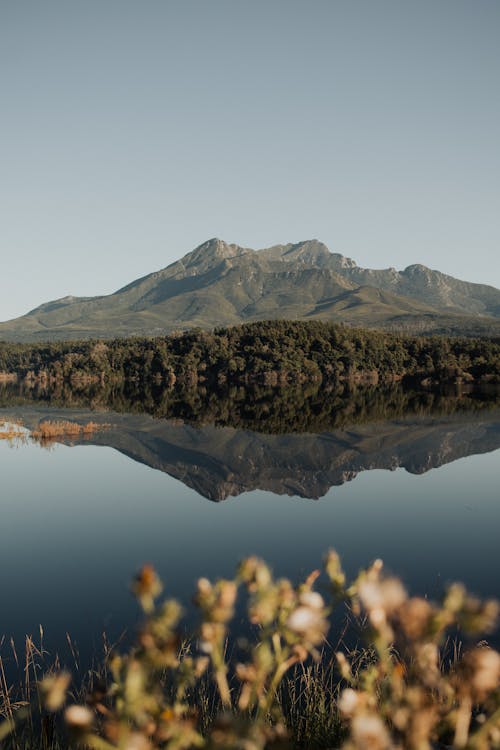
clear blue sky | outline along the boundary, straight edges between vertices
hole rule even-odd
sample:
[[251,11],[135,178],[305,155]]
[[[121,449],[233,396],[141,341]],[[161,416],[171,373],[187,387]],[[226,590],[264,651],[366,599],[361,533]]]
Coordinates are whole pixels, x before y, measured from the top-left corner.
[[167,0],[0,0],[0,321],[16,316],[44,301],[69,294],[86,295],[109,293],[135,278],[165,266],[211,236],[255,248],[315,237],[364,266],[402,268],[417,261],[464,279],[500,285],[500,4],[499,0]]

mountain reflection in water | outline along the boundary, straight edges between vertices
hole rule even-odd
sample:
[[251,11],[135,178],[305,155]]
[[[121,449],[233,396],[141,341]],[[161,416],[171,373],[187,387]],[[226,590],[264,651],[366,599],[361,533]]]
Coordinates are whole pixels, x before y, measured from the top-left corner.
[[[338,393],[320,394],[317,389],[301,393],[300,408],[292,411],[294,393],[263,391],[246,398],[238,391],[239,398],[212,400],[212,394],[197,393],[184,402],[169,395],[170,412],[176,419],[158,419],[149,414],[125,414],[112,411],[93,411],[74,407],[77,394],[66,400],[73,408],[60,409],[62,399],[28,400],[10,391],[10,409],[6,406],[7,392],[3,394],[3,412],[21,417],[27,428],[33,428],[44,418],[110,423],[110,427],[81,438],[58,438],[57,442],[69,445],[88,444],[112,447],[134,460],[171,475],[210,500],[218,501],[257,489],[270,491],[276,494],[314,498],[324,496],[332,486],[340,485],[366,470],[403,468],[416,475],[467,456],[491,452],[500,447],[500,410],[495,396],[474,393],[434,394],[411,394],[395,387],[386,391],[368,389],[355,392],[350,400],[341,400]],[[159,403],[143,398],[144,409],[157,414]],[[305,419],[321,428],[316,432],[303,431]],[[279,434],[258,431],[271,425],[279,428]],[[124,404],[116,398],[108,400],[110,409]],[[196,424],[196,414],[202,421],[211,418],[216,424]],[[328,414],[335,425],[328,430]],[[137,410],[140,400],[128,404]],[[257,411],[262,419],[251,419]],[[290,430],[281,434],[288,422]],[[158,402],[165,405],[163,395]],[[96,395],[90,397],[96,405]]]
[[[498,596],[499,526],[497,450],[500,446],[500,405],[495,393],[414,393],[398,388],[333,391],[325,389],[181,392],[153,389],[145,393],[132,387],[112,389],[33,391],[0,388],[0,419],[19,417],[29,429],[46,419],[106,423],[112,426],[80,438],[57,438],[46,452],[28,440],[12,451],[7,441],[0,441],[0,467],[2,474],[2,543],[0,547],[0,590],[4,604],[0,625],[0,642],[5,634],[3,656],[12,636],[18,646],[43,623],[45,648],[61,654],[68,631],[79,649],[82,664],[89,664],[99,647],[102,630],[113,640],[136,621],[137,611],[126,585],[141,564],[152,561],[165,582],[167,595],[180,599],[190,618],[190,598],[199,577],[230,577],[243,556],[254,554],[266,559],[276,573],[299,581],[317,567],[329,546],[338,550],[350,578],[377,557],[405,580],[410,592],[436,598],[448,581],[459,580],[480,597]],[[225,503],[210,503],[203,499],[219,500],[248,493]],[[325,496],[316,503],[298,499]],[[62,663],[73,668],[69,652]],[[406,471],[368,471],[401,467]],[[88,445],[76,451],[65,446]]]

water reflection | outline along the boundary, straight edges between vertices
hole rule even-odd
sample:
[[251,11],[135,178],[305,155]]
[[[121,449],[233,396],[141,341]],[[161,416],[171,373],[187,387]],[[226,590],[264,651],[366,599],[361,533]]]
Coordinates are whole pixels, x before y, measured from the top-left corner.
[[[28,442],[16,451],[0,440],[2,539],[0,547],[0,592],[3,601],[0,634],[20,640],[43,623],[48,649],[60,650],[68,630],[79,645],[83,661],[96,650],[103,628],[112,639],[136,618],[136,608],[127,590],[128,581],[142,562],[151,561],[160,570],[168,594],[180,598],[187,607],[198,576],[230,576],[241,557],[255,553],[269,560],[276,574],[298,579],[317,566],[327,548],[334,547],[341,553],[349,576],[378,556],[406,580],[411,591],[435,597],[448,580],[461,580],[481,596],[498,596],[499,555],[498,450],[500,446],[500,414],[496,394],[477,393],[415,394],[395,388],[388,391],[357,391],[346,402],[335,391],[324,394],[314,389],[296,397],[277,391],[255,391],[252,396],[193,393],[186,402],[176,393],[160,393],[144,403],[119,389],[108,401],[103,392],[41,393],[38,401],[17,390],[1,391],[1,415],[20,416],[29,428],[48,418],[108,422],[111,428],[82,438],[55,441],[50,452]],[[314,504],[288,495],[323,498]],[[205,501],[221,499],[246,493],[220,504]]]
[[450,386],[441,390],[414,391],[397,384],[382,386],[366,386],[309,384],[301,387],[268,388],[255,386],[222,388],[218,389],[170,387],[154,383],[144,387],[134,382],[123,382],[118,384],[72,387],[66,383],[52,387],[0,385],[0,408],[33,404],[64,408],[81,408],[128,413],[149,414],[157,418],[176,420],[198,425],[209,424],[273,434],[321,432],[353,425],[414,415],[437,416],[464,413],[468,414],[500,408],[500,388],[496,386],[476,388],[469,386]]
[[[3,404],[12,403],[11,413],[21,418],[27,427],[34,430],[42,418],[111,423],[108,429],[80,437],[61,437],[56,440],[67,445],[90,444],[111,447],[133,459],[176,478],[205,497],[217,501],[258,489],[284,495],[318,498],[326,494],[331,487],[340,485],[366,470],[403,468],[414,474],[420,474],[464,457],[493,451],[500,447],[500,413],[495,395],[482,392],[418,393],[393,388],[388,390],[362,389],[349,393],[333,392],[274,390],[248,392],[238,389],[215,398],[214,394],[196,391],[185,401],[186,393],[158,392],[156,400],[126,400],[123,394],[100,393],[99,411],[75,408],[75,403],[90,403],[97,408],[97,394],[47,392],[44,398],[27,400],[22,393],[3,392]],[[103,410],[104,402],[110,408],[142,408],[172,418],[159,419],[147,414],[120,413]]]

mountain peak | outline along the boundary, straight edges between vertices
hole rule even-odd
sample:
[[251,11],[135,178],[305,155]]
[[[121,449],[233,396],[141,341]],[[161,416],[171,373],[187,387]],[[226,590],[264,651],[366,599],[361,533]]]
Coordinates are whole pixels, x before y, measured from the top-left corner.
[[356,263],[352,260],[337,253],[331,253],[327,246],[322,242],[316,239],[310,239],[284,245],[277,245],[257,251],[257,255],[275,261],[283,261],[289,263],[294,263],[298,266],[302,266],[315,267],[319,269],[328,268],[335,271],[356,268]]
[[283,260],[293,261],[297,261],[305,263],[311,263],[319,265],[323,265],[326,260],[330,258],[331,254],[327,246],[323,243],[315,239],[312,239],[285,246],[282,256]]
[[429,268],[422,264],[418,263],[407,266],[404,270],[404,273],[411,274],[425,274],[431,272]]
[[235,244],[230,244],[216,237],[208,240],[197,247],[181,260],[186,268],[196,268],[198,272],[206,270],[216,262],[235,257],[250,251]]

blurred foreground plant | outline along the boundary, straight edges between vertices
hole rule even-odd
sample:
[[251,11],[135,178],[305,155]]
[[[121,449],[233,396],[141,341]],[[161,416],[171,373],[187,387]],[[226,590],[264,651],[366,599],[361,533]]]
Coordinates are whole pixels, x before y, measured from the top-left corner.
[[[275,580],[266,564],[253,556],[242,562],[233,581],[199,579],[194,600],[202,617],[196,639],[187,644],[180,628],[181,608],[175,600],[154,604],[163,587],[152,566],[143,567],[132,587],[146,615],[135,645],[127,654],[109,656],[110,683],[90,693],[85,705],[68,705],[63,713],[71,738],[78,746],[100,750],[141,750],[198,748],[238,748],[248,750],[293,746],[293,736],[299,737],[292,716],[308,711],[311,717],[323,715],[336,732],[328,741],[349,750],[429,750],[440,747],[487,749],[500,746],[500,654],[485,645],[475,646],[445,667],[440,650],[450,629],[458,628],[473,635],[493,629],[498,613],[498,604],[473,598],[458,583],[450,587],[439,605],[408,595],[399,579],[385,576],[379,560],[348,586],[337,555],[330,551],[325,560],[329,605],[314,587],[320,572],[316,570],[296,588],[286,579]],[[304,682],[300,694],[296,687],[302,675],[310,674],[306,661],[324,659],[329,615],[334,605],[344,602],[366,627],[367,646],[360,657],[348,652],[337,652],[333,692],[311,680]],[[238,592],[245,588],[249,623],[259,633],[255,643],[246,647],[240,661],[228,658],[229,625],[235,614]],[[64,674],[47,676],[38,690],[47,711],[56,711],[64,705],[69,678]],[[283,685],[300,705],[290,712],[283,700]],[[213,707],[209,722],[201,716],[203,700]],[[0,727],[0,738],[14,728],[15,717]],[[300,740],[308,745],[307,735]]]

